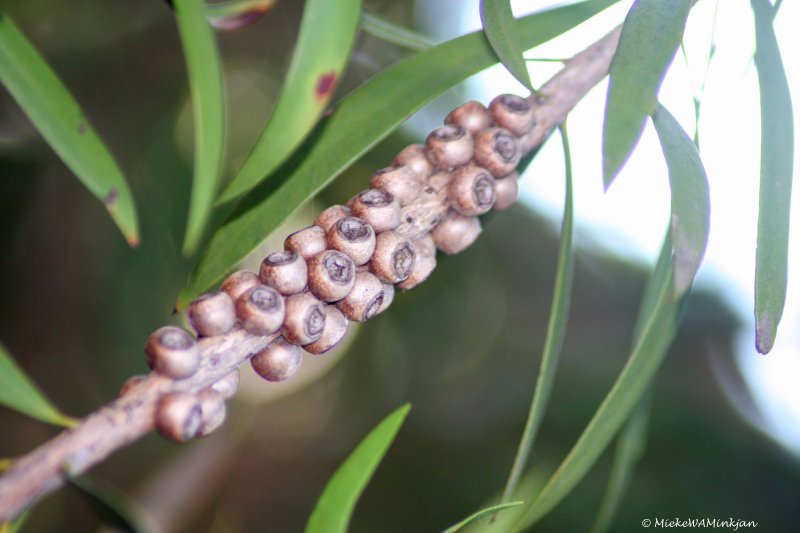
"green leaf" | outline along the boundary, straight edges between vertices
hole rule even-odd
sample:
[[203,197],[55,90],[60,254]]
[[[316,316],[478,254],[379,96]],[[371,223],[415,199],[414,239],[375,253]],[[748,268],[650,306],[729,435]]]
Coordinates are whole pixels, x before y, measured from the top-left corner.
[[677,331],[684,298],[676,301],[673,297],[673,287],[671,262],[672,250],[671,238],[668,234],[655,269],[648,282],[639,313],[640,335],[635,339],[630,357],[611,389],[572,449],[534,501],[521,525],[529,526],[543,517],[567,496],[592,467],[635,408],[662,362]]
[[127,495],[116,489],[107,486],[101,485],[85,476],[73,476],[67,475],[67,480],[69,484],[78,490],[101,521],[115,530],[133,533],[146,531],[137,515],[138,513],[133,503]]
[[[267,183],[250,194],[212,239],[202,259],[195,269],[188,285],[180,294],[176,307],[182,308],[198,294],[216,283],[284,220],[329,183],[340,173],[438,94],[495,63],[496,59],[482,32],[474,32],[401,60],[347,95],[335,108],[335,112],[318,127],[310,153],[282,169],[282,181]],[[519,19],[516,23],[516,31],[525,38],[524,46],[533,47],[559,35],[614,3],[617,0],[600,0],[579,3],[542,12]]]
[[786,299],[790,209],[792,182],[794,137],[791,95],[772,24],[774,10],[767,0],[750,0],[755,16],[756,40],[755,62],[759,77],[761,112],[761,161],[755,287],[756,345],[759,352],[766,354],[772,349]]
[[29,508],[23,511],[11,521],[4,522],[0,522],[0,533],[18,533],[26,521],[28,517],[29,513]]
[[223,192],[219,201],[223,203],[237,199],[254,187],[283,163],[307,136],[327,107],[344,70],[357,33],[361,0],[308,0],[305,5],[298,41],[281,93],[267,124],[233,180]]
[[708,239],[710,220],[710,206],[709,189],[706,174],[696,146],[667,109],[659,105],[653,116],[653,122],[660,141],[668,169],[671,191],[671,227],[674,250],[673,260],[675,297],[679,298],[689,289],[700,266],[705,252]]
[[523,473],[540,426],[544,418],[554,382],[559,358],[563,344],[569,312],[574,271],[574,251],[572,246],[573,228],[573,197],[571,156],[566,128],[562,127],[561,132],[565,162],[565,201],[553,297],[545,342],[535,389],[525,427],[511,471],[503,492],[502,501],[506,501],[511,498]]
[[367,435],[337,470],[326,486],[311,515],[305,530],[306,533],[314,533],[345,532],[358,499],[393,441],[411,407],[408,403],[389,415]]
[[277,0],[231,0],[229,1],[210,4],[206,4],[206,16],[208,21],[214,28],[227,31],[234,31],[250,25],[258,20],[277,3]]
[[475,513],[454,525],[446,529],[443,533],[454,533],[475,522],[485,517],[502,511],[509,508],[518,506],[523,504],[523,501],[514,501],[490,506]]
[[0,343],[0,404],[47,423],[67,427],[74,426],[76,420],[61,413],[45,396],[18,365],[4,346]]
[[102,202],[130,245],[137,246],[140,240],[135,205],[124,176],[113,157],[94,130],[78,104],[58,77],[22,32],[9,17],[0,13],[0,80],[40,132],[46,141],[90,192]]
[[424,51],[438,44],[428,36],[393,23],[365,9],[361,12],[360,24],[363,31],[373,36],[396,45],[415,51]]
[[175,0],[174,8],[187,66],[193,110],[195,141],[194,146],[194,170],[192,191],[183,250],[184,255],[190,255],[196,250],[211,213],[214,200],[221,179],[225,132],[225,108],[222,69],[213,31],[207,22],[204,3],[193,0]]
[[510,0],[480,0],[480,15],[484,31],[488,40],[497,56],[511,74],[533,93],[534,90],[530,78],[526,62],[523,56],[524,49],[515,30],[515,21],[511,7]]
[[656,110],[658,91],[667,68],[674,56],[681,41],[691,0],[637,0],[631,8],[625,20],[617,50],[609,72],[610,80],[606,103],[603,131],[603,168],[604,185],[607,190],[639,140],[646,118]]

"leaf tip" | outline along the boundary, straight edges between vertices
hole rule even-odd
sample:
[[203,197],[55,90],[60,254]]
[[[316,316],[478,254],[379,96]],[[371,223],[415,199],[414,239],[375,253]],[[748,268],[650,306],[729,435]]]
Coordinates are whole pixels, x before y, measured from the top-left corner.
[[759,317],[756,329],[756,348],[759,353],[766,355],[771,351],[774,345],[777,327],[773,320],[767,317]]

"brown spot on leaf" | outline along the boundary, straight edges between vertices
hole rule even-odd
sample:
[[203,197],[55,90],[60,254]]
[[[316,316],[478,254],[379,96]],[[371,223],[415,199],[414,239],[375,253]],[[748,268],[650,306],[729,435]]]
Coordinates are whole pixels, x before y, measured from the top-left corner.
[[85,122],[81,121],[78,125],[78,132],[80,135],[84,135],[87,131],[87,126]]
[[104,203],[107,208],[111,208],[115,204],[117,200],[119,195],[118,190],[115,188],[110,190],[104,199]]
[[335,88],[338,81],[338,77],[336,71],[331,71],[321,75],[318,79],[315,91],[315,95],[318,100],[323,100],[329,98]]
[[208,19],[211,26],[217,29],[225,31],[235,31],[246,27],[256,22],[264,16],[275,4],[277,0],[264,0],[260,2],[240,11],[235,11],[223,16],[209,16]]

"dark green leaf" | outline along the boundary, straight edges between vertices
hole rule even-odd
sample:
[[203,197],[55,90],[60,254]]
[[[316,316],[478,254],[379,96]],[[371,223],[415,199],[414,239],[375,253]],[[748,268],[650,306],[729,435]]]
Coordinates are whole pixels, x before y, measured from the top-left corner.
[[511,7],[510,0],[480,0],[480,13],[484,31],[486,36],[497,56],[512,75],[531,91],[534,91],[530,78],[526,62],[523,57],[524,49],[515,30],[515,21]]
[[653,116],[653,120],[667,164],[671,190],[671,227],[674,250],[673,256],[675,293],[677,298],[683,295],[690,287],[702,261],[706,248],[709,233],[710,203],[708,183],[703,165],[694,143],[665,107],[659,106]]
[[220,202],[227,202],[238,198],[253,188],[285,161],[306,137],[327,107],[345,68],[357,32],[361,4],[361,0],[308,0],[305,4],[298,42],[279,98],[267,124],[236,175],[221,195]]
[[223,90],[223,74],[214,34],[206,19],[204,3],[194,0],[175,0],[174,7],[187,66],[192,100],[195,138],[194,149],[194,170],[192,192],[183,250],[185,255],[191,255],[198,245],[211,213],[213,203],[221,179],[225,132],[225,106]]
[[[198,294],[217,282],[284,220],[352,163],[438,94],[495,63],[496,58],[481,32],[475,32],[406,58],[387,69],[352,92],[337,105],[333,114],[325,119],[318,129],[311,151],[302,160],[284,168],[281,183],[268,183],[253,192],[216,234],[177,302],[178,308],[182,308]],[[525,47],[533,47],[561,34],[612,4],[616,0],[602,0],[575,4],[538,13],[518,20],[516,30],[525,40]]]
[[133,503],[127,496],[118,490],[100,484],[84,476],[67,476],[68,483],[78,490],[101,521],[114,529],[128,533],[145,532],[144,527],[140,524],[141,520],[137,516],[137,512]]
[[8,90],[48,143],[82,183],[102,202],[130,245],[137,246],[139,242],[138,222],[134,202],[124,176],[113,157],[94,130],[78,104],[52,69],[9,17],[0,13],[0,81]]
[[428,36],[393,23],[365,9],[361,12],[360,24],[363,31],[373,36],[383,40],[414,51],[422,51],[437,45],[437,43]]
[[509,508],[518,506],[523,504],[525,502],[519,501],[503,503],[488,507],[473,514],[454,525],[446,529],[443,533],[454,533],[475,522],[490,515],[497,513]]
[[208,4],[206,6],[206,16],[210,24],[215,28],[227,31],[232,31],[240,29],[253,23],[258,20],[277,3],[277,0],[229,0],[231,1]]
[[410,405],[406,404],[389,415],[368,434],[337,470],[326,486],[311,515],[305,530],[306,533],[342,533],[346,531],[355,506],[360,496],[394,439],[410,409]]
[[75,419],[62,414],[44,395],[17,364],[2,344],[0,344],[0,404],[42,421],[56,425],[68,427],[75,424]]
[[691,0],[637,0],[630,9],[625,21],[617,50],[609,72],[610,79],[605,111],[605,118],[603,130],[603,173],[605,189],[609,187],[640,137],[646,118],[655,111],[657,100],[657,94],[667,67],[672,60],[681,41]]
[[755,286],[756,346],[760,353],[768,353],[772,348],[785,303],[788,275],[787,266],[788,258],[790,207],[792,183],[794,137],[791,95],[772,24],[774,10],[767,0],[750,0],[755,15],[756,37],[756,48],[755,61],[759,79],[761,111],[761,169]]

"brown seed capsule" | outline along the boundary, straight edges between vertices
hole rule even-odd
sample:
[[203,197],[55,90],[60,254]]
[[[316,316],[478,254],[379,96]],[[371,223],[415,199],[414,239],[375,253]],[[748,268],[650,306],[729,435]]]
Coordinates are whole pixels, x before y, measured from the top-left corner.
[[234,302],[226,292],[215,292],[203,295],[194,300],[189,306],[188,315],[191,326],[197,332],[198,336],[208,337],[223,334],[232,329],[235,324],[236,318]]
[[384,283],[396,283],[407,278],[412,271],[415,259],[415,249],[409,240],[400,234],[393,231],[387,231],[377,235],[375,251],[370,262],[370,270]]
[[296,252],[287,250],[273,253],[265,257],[261,264],[259,275],[261,282],[278,290],[281,294],[288,295],[299,293],[305,289],[307,282],[307,268],[306,261]]
[[519,175],[517,172],[513,172],[503,177],[495,179],[496,187],[496,200],[493,209],[497,211],[506,209],[515,203],[518,195],[518,181]]
[[353,215],[366,221],[373,229],[377,233],[390,230],[397,228],[401,220],[401,209],[399,204],[395,198],[389,193],[380,189],[368,189],[355,196],[351,207]]
[[400,206],[404,206],[412,202],[419,194],[421,187],[421,182],[415,172],[408,165],[396,165],[379,170],[372,175],[370,183],[373,188],[380,189],[387,192],[395,198]]
[[429,159],[435,166],[441,169],[451,169],[469,162],[473,156],[473,139],[471,134],[462,127],[450,124],[436,129],[429,134],[426,141],[427,153]]
[[271,334],[279,330],[285,318],[284,298],[277,290],[272,287],[259,284],[246,291],[236,302],[236,313],[242,326],[249,334],[262,336]]
[[321,336],[325,325],[325,318],[324,305],[310,293],[306,292],[288,297],[285,302],[286,314],[281,330],[281,334],[288,343],[299,345],[304,345],[315,341]]
[[206,436],[221,426],[225,419],[226,415],[226,411],[225,398],[209,389],[207,389],[199,393],[198,398],[200,403],[201,413],[201,421],[197,436],[202,437]]
[[283,337],[278,337],[265,348],[251,358],[251,366],[258,375],[267,380],[275,382],[284,381],[296,373],[302,361],[302,355],[300,347],[296,345],[288,343]]
[[352,215],[350,208],[346,206],[338,205],[333,205],[322,211],[317,217],[314,222],[315,225],[320,227],[327,233],[333,225],[341,219]]
[[395,293],[395,285],[390,283],[383,283],[383,301],[377,313],[379,314],[383,312],[390,306],[394,299]]
[[477,164],[486,169],[495,177],[503,176],[513,171],[520,159],[520,153],[517,146],[517,140],[509,131],[502,128],[488,128],[477,135],[475,139],[475,160]]
[[436,246],[430,233],[426,234],[412,241],[416,252],[416,257],[413,269],[409,277],[405,280],[396,284],[396,288],[406,291],[410,290],[418,286],[428,278],[436,266]]
[[233,272],[222,284],[220,290],[228,294],[234,302],[248,289],[261,283],[258,276],[255,272],[245,270]]
[[423,183],[425,179],[433,173],[434,166],[428,158],[425,146],[420,144],[413,144],[408,146],[396,155],[393,161],[393,165],[405,165],[411,169],[416,175],[418,180]]
[[329,246],[346,254],[350,257],[357,266],[368,262],[374,251],[376,239],[375,232],[370,224],[361,218],[353,217],[345,217],[332,226],[327,234]]
[[339,309],[333,305],[326,305],[325,310],[326,316],[325,327],[320,338],[312,343],[303,346],[303,349],[309,353],[317,355],[324,354],[337,345],[345,337],[348,326],[348,321]]
[[521,136],[530,130],[534,125],[535,120],[534,113],[534,108],[530,101],[524,98],[510,94],[503,94],[493,99],[489,106],[489,110],[491,114],[493,121],[497,126],[507,129],[514,135]]
[[460,126],[474,135],[490,126],[491,122],[491,116],[487,108],[479,102],[473,100],[461,105],[449,113],[445,119],[445,124],[452,124]]
[[459,253],[471,245],[481,232],[481,226],[477,217],[467,217],[453,213],[431,230],[431,234],[438,249],[446,254],[450,255]]
[[326,231],[321,227],[316,225],[312,225],[289,235],[284,242],[284,249],[295,252],[306,260],[323,251],[327,248]]
[[347,296],[336,305],[340,311],[350,320],[359,322],[363,322],[377,314],[383,302],[383,287],[381,281],[373,274],[366,271],[357,273],[355,284],[353,288]]
[[177,442],[185,442],[197,436],[202,420],[202,414],[200,402],[195,395],[184,392],[169,392],[158,401],[155,412],[155,425],[160,435],[165,438]]
[[157,330],[151,334],[145,346],[145,353],[147,358],[148,366],[157,373],[175,379],[182,379],[193,375],[199,366],[201,357],[200,350],[194,338],[186,331],[177,327],[165,326]]
[[448,195],[451,207],[460,214],[467,216],[474,216],[488,212],[491,208],[495,201],[495,181],[491,174],[484,168],[473,165],[468,165],[454,172],[449,186]]
[[128,393],[129,391],[144,381],[148,377],[145,375],[134,375],[126,380],[122,385],[118,394],[118,397],[121,397]]
[[240,372],[238,368],[236,368],[208,387],[209,389],[220,395],[223,398],[227,400],[234,396],[234,395],[238,389],[240,381]]
[[342,252],[335,250],[326,250],[311,258],[308,263],[309,275],[309,290],[320,300],[326,302],[333,302],[342,299],[352,289],[355,279],[355,265],[350,257]]

